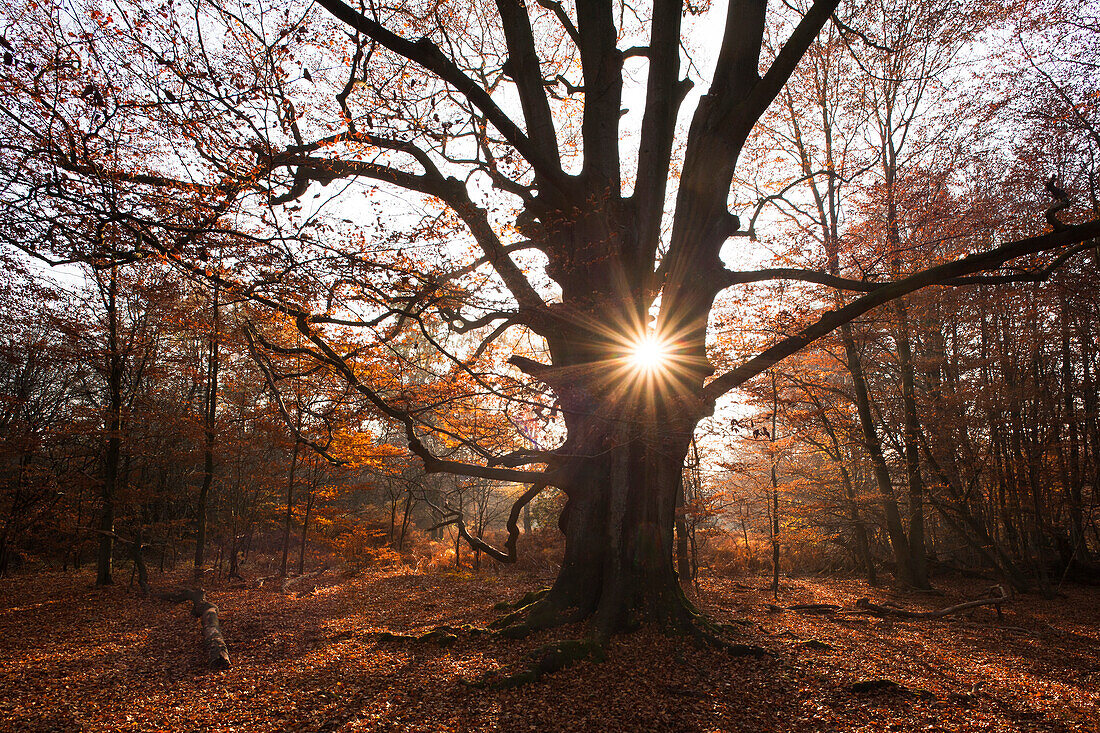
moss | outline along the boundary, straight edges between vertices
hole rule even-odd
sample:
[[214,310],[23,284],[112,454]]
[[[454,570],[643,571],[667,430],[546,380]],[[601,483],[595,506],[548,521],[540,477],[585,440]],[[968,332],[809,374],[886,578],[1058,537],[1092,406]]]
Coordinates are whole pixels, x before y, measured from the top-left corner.
[[521,611],[516,611],[493,621],[488,624],[489,629],[502,629],[512,625],[524,617],[525,614]]
[[[550,588],[544,588],[524,594],[521,598],[514,602],[500,601],[493,606],[494,611],[502,612],[513,608],[517,613],[522,611],[525,608],[541,600],[550,592]],[[516,614],[511,614],[503,618],[494,623],[498,623]]]
[[457,628],[461,631],[465,632],[471,635],[476,636],[488,633],[488,630],[484,628],[475,626],[471,624],[465,624]]
[[458,636],[451,632],[455,630],[450,627],[442,626],[418,636],[417,640],[424,642],[432,642],[442,647],[449,647],[458,641]]
[[506,677],[489,685],[490,689],[501,690],[512,689],[539,681],[540,676],[535,670],[526,670]]
[[527,637],[531,632],[530,627],[524,623],[519,623],[507,626],[500,630],[500,635],[510,639],[522,639]]
[[542,647],[534,651],[530,656],[533,663],[533,669],[537,670],[540,675],[554,672],[571,666],[575,663],[591,656],[599,661],[603,661],[603,649],[601,645],[591,640],[566,640]]

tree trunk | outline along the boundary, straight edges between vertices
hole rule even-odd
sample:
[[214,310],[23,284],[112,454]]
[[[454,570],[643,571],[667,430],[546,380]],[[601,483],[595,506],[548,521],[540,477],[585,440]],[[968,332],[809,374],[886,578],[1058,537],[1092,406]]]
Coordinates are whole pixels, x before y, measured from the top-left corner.
[[282,542],[282,552],[280,568],[280,577],[287,577],[291,527],[293,510],[293,502],[295,479],[295,474],[300,448],[300,441],[295,439],[288,479],[286,505],[284,528]]
[[914,371],[910,345],[907,302],[905,298],[897,300],[896,309],[899,321],[896,330],[896,343],[898,350],[898,362],[902,385],[904,452],[908,484],[909,520],[908,547],[913,586],[920,589],[929,589],[924,526],[924,486],[920,468],[918,440],[920,428],[916,407]]
[[387,535],[387,545],[392,548],[396,546],[396,530],[398,497],[392,497],[389,501],[390,508],[389,523]]
[[219,290],[215,283],[212,296],[212,329],[209,346],[209,357],[207,375],[207,394],[204,412],[204,472],[196,513],[196,545],[194,563],[194,578],[199,581],[203,571],[207,524],[207,505],[214,472],[214,449],[216,437],[216,425],[219,359]]
[[411,490],[407,490],[405,502],[404,501],[403,513],[400,531],[397,544],[397,551],[402,553],[411,517],[411,509],[413,496]]
[[201,621],[204,648],[210,668],[216,670],[228,669],[231,665],[226,643],[220,625],[217,606],[211,603],[205,599],[205,592],[201,589],[188,589],[171,593],[163,594],[159,596],[171,602],[178,603],[185,601],[191,601],[192,605],[191,614]]
[[230,543],[229,560],[228,579],[233,580],[242,580],[239,570],[239,542],[240,538],[237,533],[237,527],[235,521],[232,528],[232,538]]
[[891,480],[871,413],[870,398],[860,359],[850,327],[844,324],[841,328],[841,340],[845,350],[849,371],[852,377],[854,396],[865,448],[871,460],[873,473],[883,507],[887,531],[897,568],[896,576],[899,582],[912,586],[916,585],[916,577],[910,562],[909,544],[902,522]]
[[681,583],[691,582],[691,565],[689,551],[689,541],[685,510],[685,488],[684,483],[681,479],[680,487],[677,493],[675,526],[676,544],[676,560],[677,574]]
[[118,303],[118,278],[117,267],[111,267],[105,297],[108,324],[107,375],[107,413],[106,418],[107,438],[104,457],[104,477],[102,481],[99,548],[97,559],[97,574],[96,585],[107,585],[113,583],[112,570],[114,543],[115,498],[117,491],[121,453],[123,360],[119,338]]
[[143,596],[148,597],[150,592],[147,567],[144,561],[143,548],[143,532],[139,529],[137,535],[130,546],[130,551],[135,573]]
[[[779,513],[779,487],[777,466],[779,457],[772,450],[770,472],[772,485],[771,504],[771,541],[772,547],[773,573],[771,587],[773,598],[777,597],[779,588],[779,567],[780,555],[779,534],[780,530]],[[778,397],[777,386],[777,377],[773,370],[771,378],[773,405],[769,441],[773,450],[777,431]]]
[[307,534],[311,512],[315,499],[315,490],[312,486],[307,498],[306,507],[303,518],[299,558],[297,571],[299,575],[303,574],[305,558],[307,546]]
[[674,565],[674,533],[676,502],[693,425],[682,424],[670,430],[668,423],[642,424],[626,418],[607,430],[605,425],[591,425],[580,432],[592,437],[588,445],[580,445],[567,470],[571,480],[565,489],[568,499],[559,523],[567,541],[561,570],[539,613],[529,620],[533,627],[592,616],[596,637],[605,637],[649,620],[665,627],[686,628],[691,622],[691,613],[680,588]]

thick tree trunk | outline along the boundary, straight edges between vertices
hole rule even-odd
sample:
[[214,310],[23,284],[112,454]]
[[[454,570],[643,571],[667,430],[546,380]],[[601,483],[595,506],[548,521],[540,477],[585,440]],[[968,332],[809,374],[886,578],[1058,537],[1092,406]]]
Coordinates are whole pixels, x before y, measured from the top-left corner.
[[649,620],[665,627],[687,628],[692,618],[682,593],[674,566],[674,531],[677,494],[691,435],[689,425],[676,432],[624,420],[589,446],[578,445],[578,454],[595,457],[576,458],[568,468],[572,479],[567,489],[568,501],[559,522],[567,540],[561,571],[540,612],[529,621],[534,627],[592,616],[595,636],[602,638]]

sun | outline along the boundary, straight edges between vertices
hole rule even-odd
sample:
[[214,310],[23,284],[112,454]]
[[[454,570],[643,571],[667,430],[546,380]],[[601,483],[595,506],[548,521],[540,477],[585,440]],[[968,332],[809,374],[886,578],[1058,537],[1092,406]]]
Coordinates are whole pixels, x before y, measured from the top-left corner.
[[647,372],[652,372],[662,368],[667,364],[670,355],[667,344],[652,334],[647,334],[631,345],[628,356],[629,361],[636,370]]

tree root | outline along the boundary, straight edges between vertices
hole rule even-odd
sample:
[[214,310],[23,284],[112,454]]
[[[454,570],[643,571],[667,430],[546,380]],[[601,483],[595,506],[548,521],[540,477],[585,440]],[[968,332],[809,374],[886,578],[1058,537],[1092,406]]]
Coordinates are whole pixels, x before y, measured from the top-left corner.
[[727,638],[725,634],[731,631],[741,633],[739,629],[727,624],[717,624],[703,616],[697,616],[690,630],[694,638],[698,641],[726,652],[729,656],[738,657],[752,656],[757,657],[776,657],[775,652],[757,645],[735,642]]
[[446,625],[441,625],[419,635],[397,633],[386,631],[378,632],[377,637],[378,641],[400,641],[432,643],[445,648],[454,645],[461,634],[467,634],[471,636],[477,636],[490,633],[488,629],[466,624],[458,627]]
[[[487,673],[474,681],[461,680],[464,684],[474,687],[495,690],[510,689],[538,682],[544,677],[586,659],[600,662],[604,660],[606,646],[612,635],[597,626],[592,627],[589,638],[559,641],[540,647],[529,654],[522,669],[513,673],[504,675],[496,671]],[[697,611],[685,597],[670,631],[677,631],[688,635],[696,641],[719,649],[732,656],[776,657],[775,653],[762,647],[733,641],[728,636],[745,634],[738,626],[716,623]],[[543,628],[584,620],[585,614],[578,613],[568,614],[559,612],[544,599],[526,605],[522,612],[510,614],[499,620],[497,633],[507,638],[521,638],[532,632],[534,627]]]
[[550,592],[551,588],[544,588],[537,590],[528,592],[515,602],[502,601],[494,605],[494,610],[498,611],[517,610],[541,600]]
[[[440,626],[419,635],[413,635],[382,632],[377,635],[380,641],[405,641],[437,644],[442,647],[452,646],[463,632],[472,635],[491,634],[510,639],[523,639],[535,632],[590,619],[588,637],[581,639],[570,639],[546,644],[529,653],[518,671],[508,674],[498,671],[487,672],[474,680],[460,679],[461,683],[476,688],[497,690],[510,689],[538,682],[544,677],[584,660],[604,661],[606,645],[614,635],[625,630],[621,627],[605,627],[591,609],[565,608],[551,595],[549,588],[528,593],[514,603],[500,602],[493,609],[511,611],[488,624],[488,628]],[[658,620],[666,631],[686,635],[695,641],[721,650],[732,656],[775,657],[775,652],[757,645],[737,642],[730,637],[744,637],[745,631],[737,625],[717,623],[696,609],[681,590]],[[642,619],[637,618],[627,621],[626,630],[640,626]]]
[[569,667],[578,662],[588,658],[598,662],[603,661],[605,657],[604,644],[594,639],[574,639],[552,643],[538,648],[527,656],[527,667],[519,672],[503,676],[498,672],[489,672],[473,682],[462,680],[463,684],[473,687],[494,690],[511,689],[540,681],[544,676]]
[[700,611],[694,605],[681,590],[678,599],[684,613],[684,617],[681,623],[684,628],[696,641],[724,651],[731,656],[775,657],[776,653],[757,645],[735,642],[727,638],[731,636],[744,636],[744,630],[736,625],[716,622]]
[[488,628],[508,639],[522,639],[534,632],[568,624],[583,620],[588,614],[578,609],[564,609],[548,595],[549,589],[528,593],[511,607],[518,609],[489,623]]
[[[591,609],[563,608],[560,600],[546,589],[527,593],[516,602],[496,604],[495,609],[511,611],[482,628],[468,625],[457,627],[443,625],[417,635],[380,632],[379,641],[403,641],[435,644],[444,648],[452,646],[462,634],[476,635],[489,634],[511,639],[522,639],[535,632],[588,620],[588,629],[586,638],[562,640],[543,645],[528,654],[518,666],[511,669],[489,671],[472,680],[459,677],[460,684],[481,689],[498,690],[512,689],[539,682],[546,676],[567,668],[583,660],[603,661],[608,643],[618,633],[641,625],[643,618],[628,619],[625,626],[607,627]],[[745,631],[735,624],[717,623],[699,611],[681,590],[678,595],[669,597],[663,613],[648,619],[662,626],[666,632],[685,635],[697,643],[715,648],[735,657],[776,657],[775,652],[760,646],[734,640],[745,637]]]

